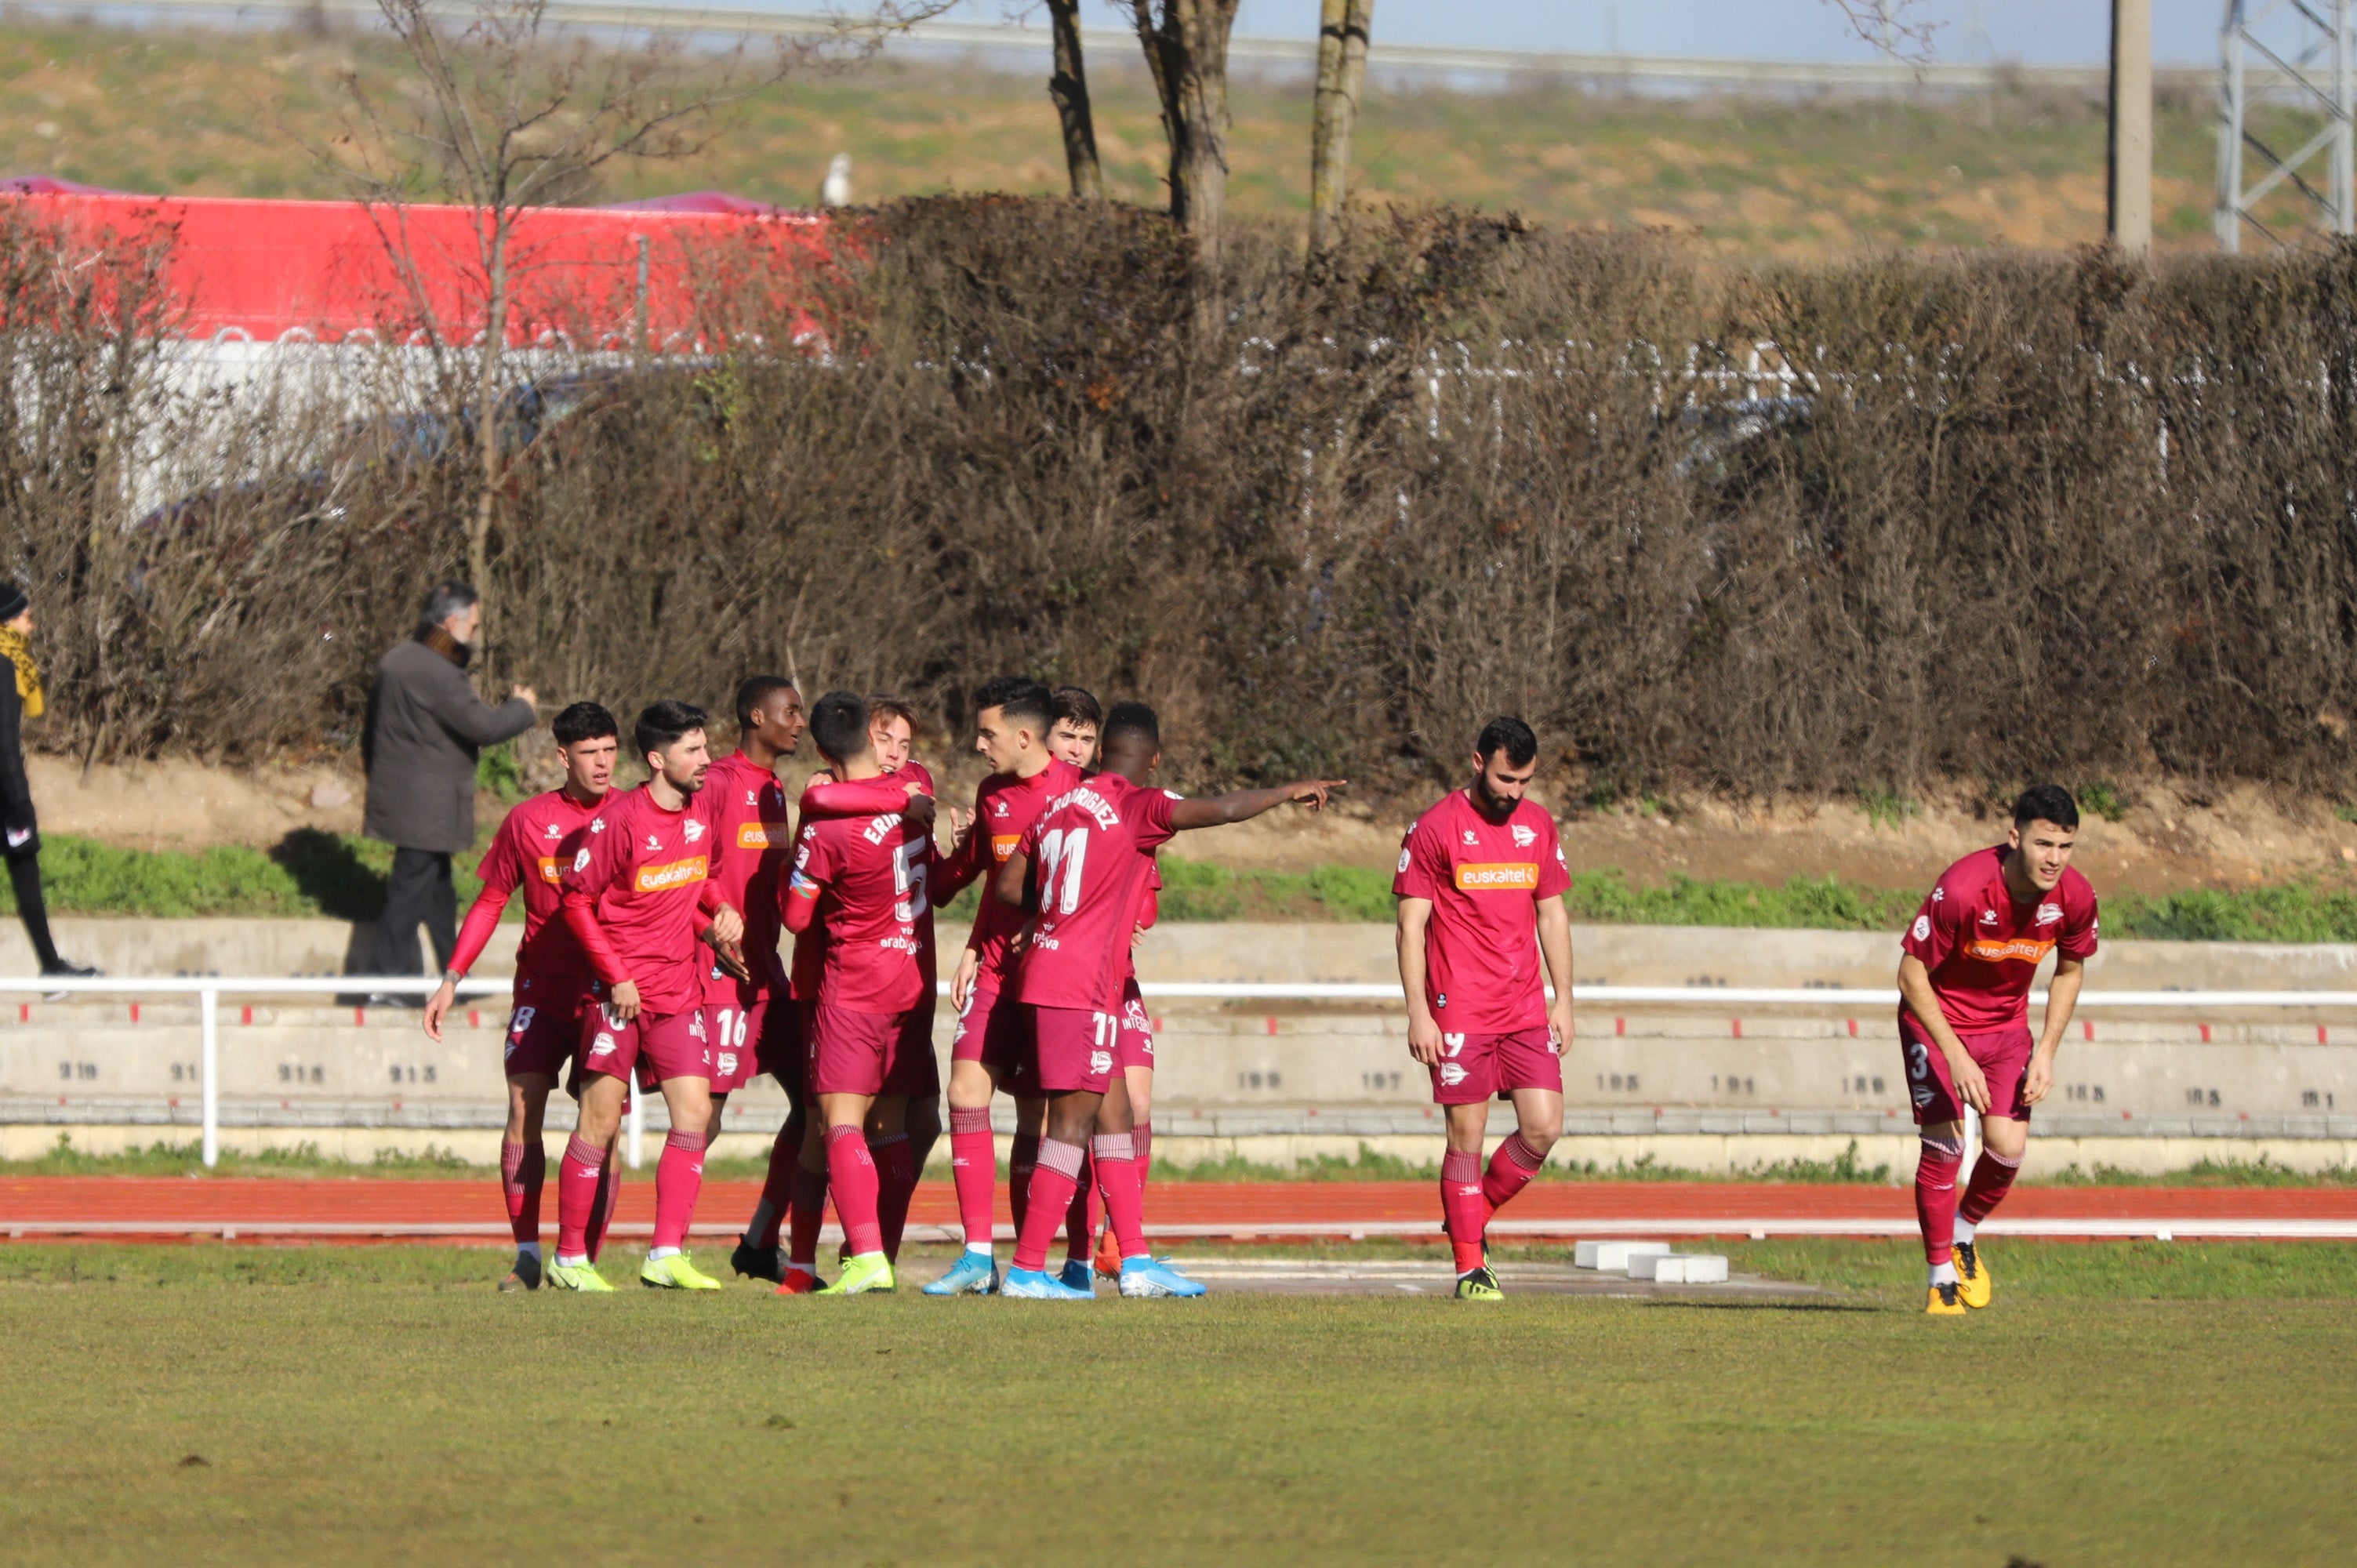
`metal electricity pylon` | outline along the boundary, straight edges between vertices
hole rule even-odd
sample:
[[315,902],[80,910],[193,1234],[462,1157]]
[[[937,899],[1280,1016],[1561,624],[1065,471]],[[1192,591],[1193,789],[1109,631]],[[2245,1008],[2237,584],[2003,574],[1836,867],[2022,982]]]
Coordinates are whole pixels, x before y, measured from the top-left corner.
[[[2287,183],[2311,202],[2320,225],[2336,235],[2357,232],[2357,197],[2352,197],[2352,124],[2357,124],[2357,38],[2352,38],[2357,0],[2228,0],[2222,37],[2221,113],[2218,139],[2215,231],[2222,251],[2238,252],[2245,225],[2276,245],[2292,243],[2292,237],[2274,231],[2254,215],[2261,200]],[[2321,127],[2292,151],[2279,154],[2253,132],[2246,114],[2255,96],[2274,97],[2322,116]],[[2246,184],[2246,168],[2257,177]]]

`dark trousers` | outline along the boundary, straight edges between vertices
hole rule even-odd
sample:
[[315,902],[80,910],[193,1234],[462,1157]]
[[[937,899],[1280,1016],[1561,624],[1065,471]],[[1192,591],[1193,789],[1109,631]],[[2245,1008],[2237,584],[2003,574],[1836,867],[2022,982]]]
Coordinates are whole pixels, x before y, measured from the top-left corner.
[[457,924],[451,854],[397,847],[388,880],[384,913],[380,927],[378,974],[418,976],[422,966],[416,929],[423,924],[434,946],[437,971],[447,969],[455,947]]

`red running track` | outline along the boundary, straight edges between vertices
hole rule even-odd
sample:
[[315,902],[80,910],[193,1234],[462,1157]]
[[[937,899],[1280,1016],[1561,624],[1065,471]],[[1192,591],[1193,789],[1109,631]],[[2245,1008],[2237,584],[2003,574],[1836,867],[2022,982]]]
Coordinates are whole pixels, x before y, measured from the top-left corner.
[[[0,1235],[220,1236],[228,1230],[247,1240],[495,1240],[508,1230],[493,1180],[264,1177],[179,1178],[54,1176],[0,1179]],[[1685,1235],[1763,1233],[1910,1234],[1914,1228],[1910,1187],[1724,1183],[1542,1182],[1528,1188],[1499,1217],[1502,1234],[1558,1236],[1640,1232],[1651,1225]],[[2014,1191],[1992,1228],[2057,1235],[2147,1234],[2170,1227],[2188,1233],[2357,1236],[2357,1188],[2024,1187]],[[1429,1182],[1224,1183],[1163,1181],[1148,1189],[1149,1228],[1165,1236],[1437,1234],[1438,1202]],[[712,1182],[703,1189],[696,1233],[731,1234],[749,1213],[759,1193],[754,1182]],[[644,1235],[653,1218],[652,1171],[631,1173],[623,1188],[616,1234]],[[952,1227],[957,1219],[950,1184],[931,1180],[918,1188],[911,1224]],[[554,1228],[553,1193],[544,1218]]]

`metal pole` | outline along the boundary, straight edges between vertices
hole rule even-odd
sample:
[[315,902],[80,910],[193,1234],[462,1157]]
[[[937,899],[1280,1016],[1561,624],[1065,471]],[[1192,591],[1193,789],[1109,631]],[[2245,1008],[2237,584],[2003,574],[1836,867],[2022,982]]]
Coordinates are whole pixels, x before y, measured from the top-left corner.
[[219,1156],[218,1101],[218,991],[208,987],[199,993],[200,1027],[201,1163],[208,1168],[216,1166]]
[[633,1089],[628,1120],[628,1135],[626,1159],[628,1168],[634,1170],[640,1168],[642,1162],[642,1143],[645,1092]]
[[2350,79],[2350,0],[2333,2],[2333,110],[2339,114],[2333,134],[2333,233],[2357,233],[2355,204],[2350,199],[2350,120],[2357,113],[2357,97],[2352,97],[2352,82]]
[[2121,251],[2137,255],[2150,251],[2152,234],[2152,89],[2151,0],[2113,0],[2108,188],[2108,234]]
[[2212,227],[2221,251],[2227,254],[2239,254],[2242,222],[2242,164],[2245,98],[2243,42],[2244,0],[2229,0],[2222,39],[2220,112],[2217,153],[2217,187]]

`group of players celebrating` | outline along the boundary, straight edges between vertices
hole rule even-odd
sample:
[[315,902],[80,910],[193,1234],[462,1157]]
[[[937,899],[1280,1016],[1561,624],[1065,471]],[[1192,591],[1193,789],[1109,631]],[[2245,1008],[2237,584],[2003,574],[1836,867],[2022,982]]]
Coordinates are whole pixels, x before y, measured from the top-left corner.
[[[932,1026],[938,985],[933,909],[978,880],[984,893],[949,987],[957,1018],[946,1100],[963,1253],[925,1293],[1089,1300],[1102,1273],[1126,1297],[1193,1297],[1205,1287],[1147,1250],[1144,1230],[1155,1045],[1131,955],[1157,915],[1157,849],[1176,832],[1244,821],[1292,801],[1318,811],[1342,781],[1317,779],[1195,800],[1154,786],[1161,739],[1153,709],[1009,675],[974,693],[975,746],[990,764],[971,811],[936,812],[933,778],[911,755],[916,714],[899,699],[831,692],[808,707],[791,680],[757,675],[736,693],[737,752],[714,759],[702,709],[665,700],[639,714],[630,738],[650,776],[637,789],[612,791],[619,726],[603,706],[578,702],[552,724],[565,783],[511,811],[479,867],[483,886],[424,1022],[433,1038],[516,891],[526,904],[504,1060],[510,1092],[500,1177],[518,1255],[502,1289],[612,1290],[596,1266],[620,1177],[612,1151],[631,1092],[662,1094],[669,1115],[642,1284],[687,1291],[722,1288],[685,1251],[708,1148],[730,1093],[767,1072],[791,1105],[731,1265],[786,1294],[890,1292],[914,1185],[943,1128]],[[1469,782],[1419,816],[1404,841],[1394,886],[1409,1044],[1447,1117],[1439,1196],[1462,1300],[1500,1299],[1485,1240],[1491,1217],[1540,1171],[1563,1128],[1562,1058],[1574,1037],[1567,867],[1551,813],[1524,794],[1538,768],[1536,736],[1520,719],[1497,718],[1476,739]],[[2068,791],[2045,784],[2021,796],[2008,839],[1944,872],[1903,940],[1900,1033],[1921,1151],[1915,1188],[1934,1315],[1962,1314],[1992,1299],[1975,1230],[2009,1189],[2096,937],[2095,897],[2070,863],[2079,816]],[[545,1105],[561,1079],[579,1104],[558,1174],[558,1241],[544,1266],[540,1239]],[[1003,1278],[992,1239],[998,1165],[991,1104],[1003,1092],[1016,1112],[1006,1176],[1016,1246]],[[777,770],[808,733],[823,762],[791,811]],[[2050,951],[2060,959],[2040,1040],[2026,1025],[2032,975]],[[830,1197],[844,1237],[836,1279],[821,1280],[817,1247]],[[1966,1105],[1980,1113],[1984,1151],[1959,1201]],[[1491,1101],[1511,1101],[1515,1128],[1482,1160]],[[1052,1272],[1048,1254],[1060,1227],[1066,1255]]]

